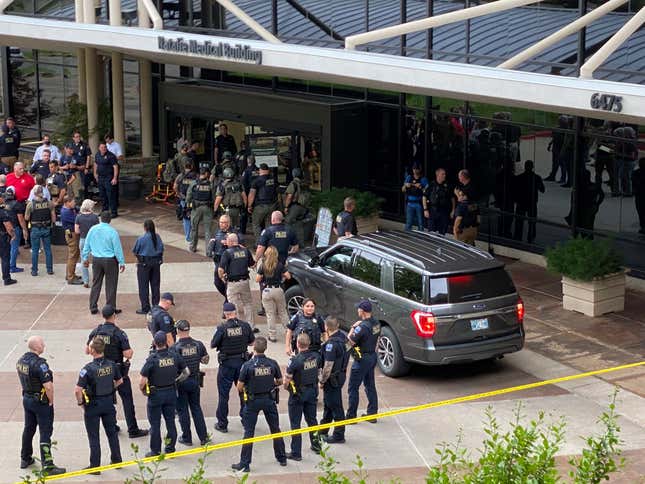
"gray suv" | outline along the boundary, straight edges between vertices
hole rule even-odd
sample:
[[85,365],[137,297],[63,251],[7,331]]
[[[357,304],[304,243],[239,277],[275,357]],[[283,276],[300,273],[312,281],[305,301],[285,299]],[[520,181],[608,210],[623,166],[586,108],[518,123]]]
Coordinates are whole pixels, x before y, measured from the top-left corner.
[[395,231],[380,231],[338,241],[330,247],[304,250],[289,258],[288,267],[292,277],[285,285],[288,308],[291,315],[299,309],[305,297],[313,297],[321,314],[335,315],[345,330],[357,319],[355,304],[361,299],[370,299],[374,308],[373,316],[381,321],[382,331],[377,348],[379,366],[383,373],[392,377],[402,376],[409,371],[411,364],[438,365],[469,362],[498,357],[522,349],[525,337],[523,324],[524,308],[522,301],[503,263],[477,248],[432,233]]

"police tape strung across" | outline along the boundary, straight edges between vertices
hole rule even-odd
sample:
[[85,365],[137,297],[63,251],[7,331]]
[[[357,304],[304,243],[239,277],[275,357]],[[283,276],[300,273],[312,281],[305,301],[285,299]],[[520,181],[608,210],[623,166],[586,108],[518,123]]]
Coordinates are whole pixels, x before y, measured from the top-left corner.
[[[162,459],[167,460],[201,453],[209,452],[255,443],[328,429],[337,426],[343,426],[375,419],[380,419],[435,408],[463,403],[482,399],[541,387],[565,382],[609,373],[641,366],[645,366],[645,361],[633,363],[556,378],[542,381],[475,394],[393,410],[365,416],[313,426],[250,438],[231,441],[165,454]],[[53,476],[46,477],[45,481],[52,481],[87,475],[98,471],[102,472],[108,470],[134,466],[141,462],[147,463],[159,460],[161,456],[154,456],[141,459],[137,461],[133,460],[94,468],[88,468]],[[26,484],[26,481],[19,481],[15,484]]]

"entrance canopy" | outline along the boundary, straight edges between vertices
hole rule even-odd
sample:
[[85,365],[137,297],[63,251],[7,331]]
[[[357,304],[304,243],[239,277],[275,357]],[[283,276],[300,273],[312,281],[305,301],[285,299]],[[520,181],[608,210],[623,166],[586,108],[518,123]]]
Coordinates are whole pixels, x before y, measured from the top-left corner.
[[404,57],[367,52],[316,47],[186,33],[174,31],[88,24],[0,14],[0,42],[5,45],[37,49],[73,51],[79,48],[95,48],[105,52],[117,52],[155,62],[275,76],[281,76],[431,96],[440,96],[556,112],[582,116],[645,124],[645,88],[640,85],[591,79],[585,79]]

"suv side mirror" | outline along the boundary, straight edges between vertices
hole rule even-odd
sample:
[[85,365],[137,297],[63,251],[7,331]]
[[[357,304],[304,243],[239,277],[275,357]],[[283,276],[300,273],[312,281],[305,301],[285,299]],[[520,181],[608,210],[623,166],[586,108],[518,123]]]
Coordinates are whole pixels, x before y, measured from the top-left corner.
[[318,255],[314,255],[310,260],[308,264],[311,268],[318,266],[320,263],[320,258]]

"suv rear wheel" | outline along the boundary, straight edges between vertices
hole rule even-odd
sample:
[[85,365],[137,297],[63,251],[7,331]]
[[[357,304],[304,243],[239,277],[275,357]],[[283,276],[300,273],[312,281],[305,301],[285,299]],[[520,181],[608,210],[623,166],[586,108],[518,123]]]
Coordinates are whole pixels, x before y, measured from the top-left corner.
[[287,305],[287,311],[290,317],[296,314],[300,310],[302,309],[302,305],[305,298],[302,288],[299,284],[295,284],[287,289],[285,292],[285,298]]
[[376,349],[379,367],[384,374],[389,377],[398,377],[407,374],[410,370],[411,365],[405,361],[397,338],[392,329],[386,325],[381,328],[381,334],[378,341]]

